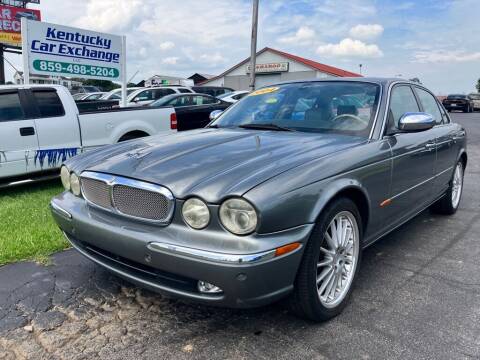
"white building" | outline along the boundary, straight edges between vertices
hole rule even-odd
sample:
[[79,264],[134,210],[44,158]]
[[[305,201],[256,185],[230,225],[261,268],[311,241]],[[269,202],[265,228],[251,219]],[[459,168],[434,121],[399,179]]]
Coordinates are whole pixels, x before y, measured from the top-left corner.
[[[81,82],[75,81],[71,79],[63,77],[55,77],[44,75],[36,75],[30,74],[30,84],[40,84],[51,85],[53,84],[58,85],[62,85],[70,89],[74,86],[81,86],[82,84]],[[23,72],[16,71],[14,75],[14,82],[16,85],[20,85],[24,83]]]
[[194,84],[193,80],[179,77],[160,75],[155,75],[146,80],[145,81],[145,87],[159,86],[164,85],[176,85],[189,86],[193,86]]
[[[294,55],[274,49],[266,47],[257,53],[256,64],[256,88],[283,81],[314,78],[343,77],[360,77],[361,75]],[[250,77],[250,58],[248,58],[217,76],[203,82],[199,85],[206,86],[223,86],[232,88],[236,90],[249,90]]]

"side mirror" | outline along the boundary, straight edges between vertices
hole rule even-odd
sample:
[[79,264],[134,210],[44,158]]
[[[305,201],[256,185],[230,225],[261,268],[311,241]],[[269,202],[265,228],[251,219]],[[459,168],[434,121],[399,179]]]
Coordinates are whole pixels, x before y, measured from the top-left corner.
[[224,112],[221,110],[215,110],[210,113],[209,118],[211,121],[215,120]]
[[422,112],[417,112],[415,113],[406,113],[400,118],[398,126],[399,130],[407,132],[414,132],[428,130],[435,126],[435,122],[434,118],[430,114]]

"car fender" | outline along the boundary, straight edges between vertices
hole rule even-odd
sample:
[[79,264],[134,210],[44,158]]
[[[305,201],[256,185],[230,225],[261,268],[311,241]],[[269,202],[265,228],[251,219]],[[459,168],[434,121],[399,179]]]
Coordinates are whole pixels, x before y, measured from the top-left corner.
[[[370,217],[371,202],[368,193],[364,187],[357,179],[353,178],[340,178],[342,179],[331,180],[322,190],[314,206],[312,207],[309,218],[309,222],[316,222],[318,218],[328,203],[341,194],[354,191],[362,194],[366,202],[367,208],[367,219],[371,218]],[[359,209],[360,213],[363,209]]]

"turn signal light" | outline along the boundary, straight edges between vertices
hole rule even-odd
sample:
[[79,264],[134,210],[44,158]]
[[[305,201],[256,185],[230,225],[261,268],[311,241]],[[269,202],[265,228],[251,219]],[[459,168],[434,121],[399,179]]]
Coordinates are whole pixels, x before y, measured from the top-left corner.
[[292,243],[281,247],[276,249],[275,252],[275,257],[281,256],[291,252],[299,248],[301,244],[297,242],[298,243]]
[[177,118],[176,113],[172,113],[170,117],[170,125],[172,130],[176,130],[177,128]]

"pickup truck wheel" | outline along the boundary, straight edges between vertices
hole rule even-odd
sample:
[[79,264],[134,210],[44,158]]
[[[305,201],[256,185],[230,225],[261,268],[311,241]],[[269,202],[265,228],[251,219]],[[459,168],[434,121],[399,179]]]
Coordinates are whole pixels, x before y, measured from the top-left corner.
[[459,161],[456,166],[448,189],[444,196],[439,200],[432,206],[432,210],[437,213],[447,215],[453,215],[457,210],[459,206],[463,190],[464,170],[463,162]]
[[304,255],[296,278],[294,292],[290,300],[292,309],[298,316],[314,321],[325,321],[341,313],[348,301],[352,290],[352,286],[359,268],[361,259],[361,246],[362,226],[361,217],[357,207],[354,202],[347,198],[338,198],[328,205],[320,216],[304,251]]
[[118,142],[122,142],[126,141],[140,138],[145,137],[150,135],[142,131],[133,131],[131,132],[126,134],[121,137]]

